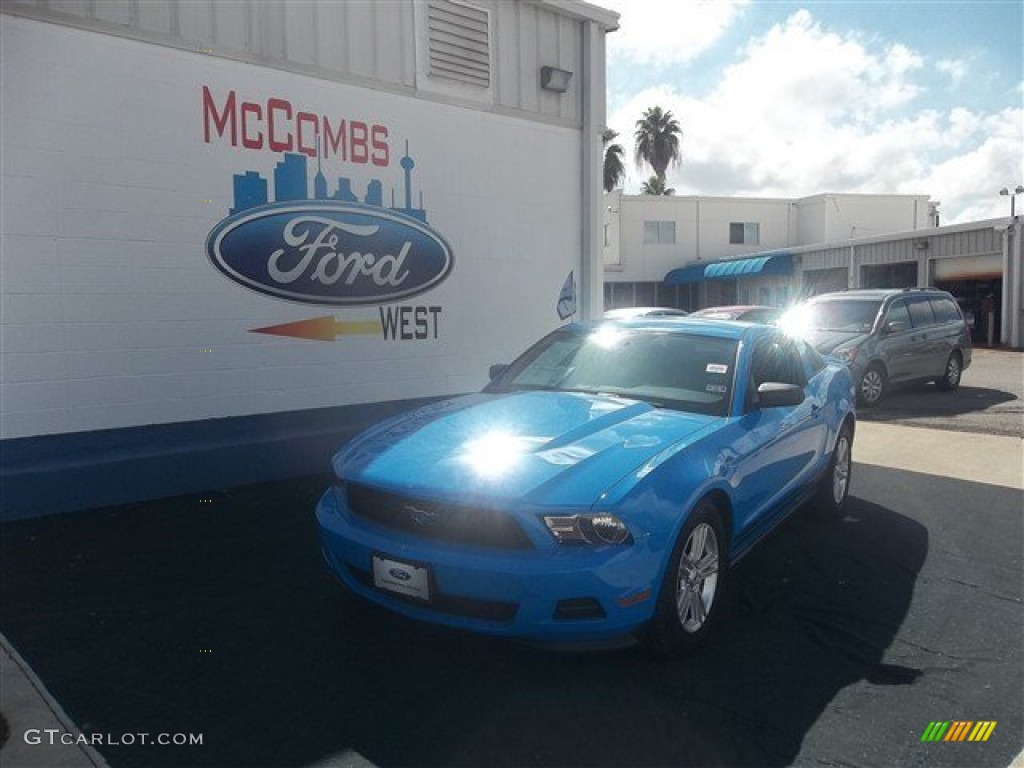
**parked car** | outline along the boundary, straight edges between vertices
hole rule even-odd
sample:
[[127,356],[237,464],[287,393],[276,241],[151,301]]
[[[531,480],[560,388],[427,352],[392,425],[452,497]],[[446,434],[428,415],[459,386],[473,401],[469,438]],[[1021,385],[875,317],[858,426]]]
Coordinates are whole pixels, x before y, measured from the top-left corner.
[[603,318],[621,320],[642,317],[678,317],[687,316],[689,313],[683,310],[673,308],[659,307],[628,307],[609,310],[604,313]]
[[785,328],[808,339],[821,353],[834,355],[848,364],[857,387],[859,403],[867,407],[878,405],[892,385],[933,381],[940,390],[954,390],[959,386],[963,372],[970,366],[972,350],[969,329],[962,312],[950,293],[935,289],[884,289],[880,290],[855,290],[818,295],[790,311],[780,322]]
[[494,366],[492,380],[482,393],[436,403],[385,422],[358,436],[333,458],[335,480],[316,508],[326,562],[343,584],[354,594],[411,618],[485,633],[551,642],[586,642],[646,634],[657,649],[673,654],[701,642],[715,622],[728,568],[799,506],[816,495],[821,508],[837,512],[848,496],[855,422],[853,384],[845,364],[826,360],[805,343],[768,326],[657,318],[566,326],[545,337],[510,365]]
[[769,324],[775,323],[784,312],[784,308],[756,305],[731,305],[725,306],[708,307],[694,312],[692,316],[719,319],[734,320],[746,322]]

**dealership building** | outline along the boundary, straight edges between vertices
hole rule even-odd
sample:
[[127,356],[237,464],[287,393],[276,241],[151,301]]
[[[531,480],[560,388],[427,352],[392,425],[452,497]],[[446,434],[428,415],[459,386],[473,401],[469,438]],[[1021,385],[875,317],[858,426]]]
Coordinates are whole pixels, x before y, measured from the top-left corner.
[[5,519],[329,470],[330,455],[352,431],[419,401],[481,388],[491,364],[511,359],[535,339],[574,318],[596,316],[602,311],[600,135],[605,123],[605,34],[617,26],[618,15],[586,3],[566,0],[460,0],[294,3],[283,0],[5,1],[2,6],[2,284],[0,414],[0,484]]
[[957,299],[972,327],[975,344],[1022,348],[1022,276],[1021,221],[1019,216],[940,227],[936,204],[923,195],[823,194],[795,199],[625,195],[619,189],[605,196],[604,235],[605,306],[672,306],[688,310],[727,304],[757,304],[783,306],[808,295],[857,288],[895,288],[936,286],[950,291]]

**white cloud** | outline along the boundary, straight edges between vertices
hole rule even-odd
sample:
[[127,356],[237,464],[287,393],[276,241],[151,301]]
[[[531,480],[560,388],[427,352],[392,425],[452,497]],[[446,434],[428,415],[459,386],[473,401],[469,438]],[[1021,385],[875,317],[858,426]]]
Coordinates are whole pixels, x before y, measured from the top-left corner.
[[943,59],[936,62],[935,65],[936,70],[945,74],[950,78],[951,84],[953,87],[960,85],[964,80],[967,74],[967,63],[962,60]]
[[608,36],[608,61],[621,60],[630,61],[640,64],[662,66],[694,59],[714,44],[729,27],[750,0],[603,0],[600,4],[622,14],[620,28]]
[[[646,108],[656,105],[672,111],[683,128],[681,167],[669,169],[668,182],[680,194],[794,196],[831,192],[928,194],[941,202],[945,221],[963,221],[969,212],[984,209],[1000,216],[997,189],[1024,174],[1024,111],[1010,108],[997,115],[978,113],[964,108],[914,109],[915,101],[924,91],[925,61],[921,54],[903,45],[885,45],[851,34],[841,35],[823,28],[808,11],[799,11],[761,36],[750,41],[707,96],[696,99],[670,85],[655,86],[635,95],[609,115],[609,125],[618,131],[631,158],[634,123]],[[628,191],[635,192],[650,170],[630,168]]]

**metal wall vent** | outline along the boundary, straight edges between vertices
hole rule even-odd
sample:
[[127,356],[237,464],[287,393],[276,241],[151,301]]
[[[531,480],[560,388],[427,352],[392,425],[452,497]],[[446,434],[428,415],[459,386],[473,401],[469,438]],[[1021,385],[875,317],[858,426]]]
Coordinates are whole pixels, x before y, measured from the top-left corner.
[[483,9],[448,1],[439,0],[428,3],[428,30],[430,75],[486,88],[490,86],[489,14]]

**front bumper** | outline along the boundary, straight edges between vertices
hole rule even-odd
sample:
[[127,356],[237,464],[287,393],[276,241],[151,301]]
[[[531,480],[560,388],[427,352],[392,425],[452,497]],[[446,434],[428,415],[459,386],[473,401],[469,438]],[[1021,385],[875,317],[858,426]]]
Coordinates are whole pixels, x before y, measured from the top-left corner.
[[[627,546],[588,547],[551,545],[527,550],[504,550],[462,546],[419,538],[356,518],[347,507],[343,493],[331,487],[317,504],[316,515],[321,530],[322,550],[329,567],[350,591],[381,606],[415,619],[488,634],[549,642],[583,642],[629,635],[650,620],[654,610],[664,552],[646,535]],[[425,567],[430,573],[431,597],[429,603],[374,587],[372,556],[376,555]]]

